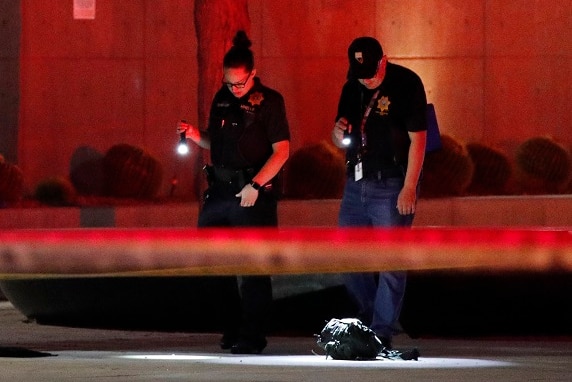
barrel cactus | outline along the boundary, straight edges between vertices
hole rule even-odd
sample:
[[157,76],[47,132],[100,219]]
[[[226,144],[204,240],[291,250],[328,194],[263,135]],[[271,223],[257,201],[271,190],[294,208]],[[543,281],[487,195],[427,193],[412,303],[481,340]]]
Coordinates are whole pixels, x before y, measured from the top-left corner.
[[105,195],[113,197],[126,198],[147,199],[156,196],[162,181],[162,177],[163,171],[160,162],[143,149],[129,144],[118,144],[113,146],[108,150],[103,159],[104,177],[104,183]]
[[516,174],[517,182],[522,193],[527,194],[556,194],[564,192],[568,184],[572,169],[572,161],[569,153],[567,149],[550,137],[534,137],[525,141],[518,146],[515,154]]
[[104,182],[103,159],[104,155],[96,150],[88,146],[83,146],[76,149],[70,161],[70,167],[69,178],[78,193],[82,195],[102,196],[104,193]]
[[39,182],[35,189],[34,198],[40,202],[40,203],[52,206],[71,206],[76,204],[76,191],[71,181],[63,177],[50,177]]
[[0,205],[8,205],[21,199],[23,192],[23,185],[24,181],[23,174],[20,168],[13,164],[6,162],[3,157],[0,156]]
[[317,199],[340,198],[342,194],[345,181],[345,160],[343,152],[328,142],[322,140],[322,142],[304,147],[296,151],[291,157],[286,167],[285,178],[286,197],[294,199]]
[[424,164],[423,177],[421,183],[421,187],[420,196],[424,198],[431,198],[453,196],[460,196],[464,195],[471,181],[474,169],[472,161],[466,148],[462,144],[452,137],[447,135],[441,135],[442,148],[431,153],[427,153]]
[[480,143],[471,143],[466,145],[466,148],[472,161],[474,168],[472,180],[467,189],[467,193],[475,195],[504,195],[509,193],[507,187],[512,175],[512,166],[507,156],[501,151]]

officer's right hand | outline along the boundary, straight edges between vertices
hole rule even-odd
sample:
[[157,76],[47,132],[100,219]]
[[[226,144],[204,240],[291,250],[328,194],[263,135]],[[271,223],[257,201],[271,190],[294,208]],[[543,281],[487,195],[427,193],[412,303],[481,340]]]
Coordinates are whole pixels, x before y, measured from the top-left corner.
[[347,119],[343,117],[341,117],[335,124],[332,133],[332,135],[334,139],[334,143],[336,143],[336,145],[340,146],[342,145],[342,141],[344,137],[344,132],[347,130],[348,133],[351,133],[352,129],[352,125],[348,123]]
[[185,121],[179,121],[177,124],[177,134],[185,133],[185,137],[194,141],[194,142],[198,142],[200,139],[200,133],[198,129]]
[[185,132],[190,129],[191,125],[189,124],[185,121],[178,121],[177,124],[176,128],[177,130],[177,134],[179,134]]

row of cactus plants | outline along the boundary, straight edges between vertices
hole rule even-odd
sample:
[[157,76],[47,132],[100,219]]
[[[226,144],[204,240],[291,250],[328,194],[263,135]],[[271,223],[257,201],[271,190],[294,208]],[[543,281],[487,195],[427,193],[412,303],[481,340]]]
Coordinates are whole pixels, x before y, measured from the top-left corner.
[[478,143],[470,143],[465,145],[451,137],[443,135],[443,150],[427,155],[424,170],[424,175],[421,191],[422,197],[434,197],[472,195],[509,195],[563,194],[571,192],[570,183],[572,176],[572,156],[564,146],[550,137],[533,137],[521,143],[516,149],[513,160],[500,150]]
[[[33,193],[33,198],[43,204],[54,206],[67,206],[77,204],[78,196],[87,194],[112,198],[151,199],[156,196],[160,188],[163,176],[163,171],[161,163],[145,150],[136,146],[122,143],[114,145],[102,156],[96,160],[89,163],[89,166],[78,166],[71,172],[69,177],[58,176],[44,179],[37,184]],[[8,163],[0,155],[0,206],[7,206],[18,203],[24,196],[24,176],[18,166]],[[82,180],[99,173],[103,174],[100,179],[101,184],[88,190]],[[83,176],[78,176],[78,172],[84,172]]]
[[[508,155],[499,150],[481,143],[464,144],[449,135],[442,135],[442,149],[428,154],[425,159],[421,190],[421,198],[476,195],[553,194],[572,193],[572,160],[570,151],[550,137],[533,137],[520,144],[515,151],[514,160],[510,160]],[[124,143],[112,146],[104,155],[76,167],[69,177],[53,177],[38,182],[33,197],[45,205],[74,205],[78,195],[89,194],[117,198],[150,199],[156,196],[161,185],[163,174],[161,163],[144,149]],[[315,199],[338,198],[342,195],[345,178],[344,153],[326,141],[299,149],[293,154],[286,166],[285,177],[285,197],[293,199]],[[0,154],[0,206],[7,206],[22,199],[24,178],[19,166],[6,162]],[[99,180],[99,185],[91,184],[87,187],[81,176]]]
[[[421,191],[421,198],[433,198],[457,196],[513,195],[532,194],[559,194],[572,193],[572,161],[570,151],[550,137],[533,137],[519,144],[513,159],[500,150],[481,143],[464,144],[450,135],[442,135],[442,149],[426,154],[422,178]],[[337,198],[341,196],[345,179],[344,153],[326,142],[322,142],[301,148],[292,155],[286,167],[285,182],[285,197],[293,199]]]

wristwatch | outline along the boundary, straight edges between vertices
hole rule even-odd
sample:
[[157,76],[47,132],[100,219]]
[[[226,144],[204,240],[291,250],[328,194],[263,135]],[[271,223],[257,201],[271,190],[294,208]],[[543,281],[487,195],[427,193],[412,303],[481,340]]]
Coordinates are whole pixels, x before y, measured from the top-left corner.
[[261,186],[260,184],[254,181],[251,181],[250,183],[251,187],[258,191],[259,189],[260,191]]

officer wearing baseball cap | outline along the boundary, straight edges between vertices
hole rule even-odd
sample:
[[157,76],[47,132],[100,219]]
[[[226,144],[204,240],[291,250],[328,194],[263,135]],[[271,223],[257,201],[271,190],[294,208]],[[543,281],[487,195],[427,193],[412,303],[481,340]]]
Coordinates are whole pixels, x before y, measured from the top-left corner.
[[375,38],[369,37],[361,37],[354,40],[348,48],[349,70],[349,77],[360,79],[366,79],[374,77],[378,68],[379,63],[383,56],[383,51],[381,45]]
[[[339,214],[339,227],[410,227],[413,221],[419,188],[419,182],[424,158],[426,141],[426,96],[422,81],[412,70],[389,62],[378,40],[368,35],[354,39],[348,49],[349,66],[347,80],[342,89],[332,135],[333,143],[346,150],[347,176]],[[345,276],[346,287],[359,308],[358,317],[376,333],[386,348],[391,348],[392,337],[397,326],[405,291],[406,272],[381,272],[379,273],[353,273]]]

